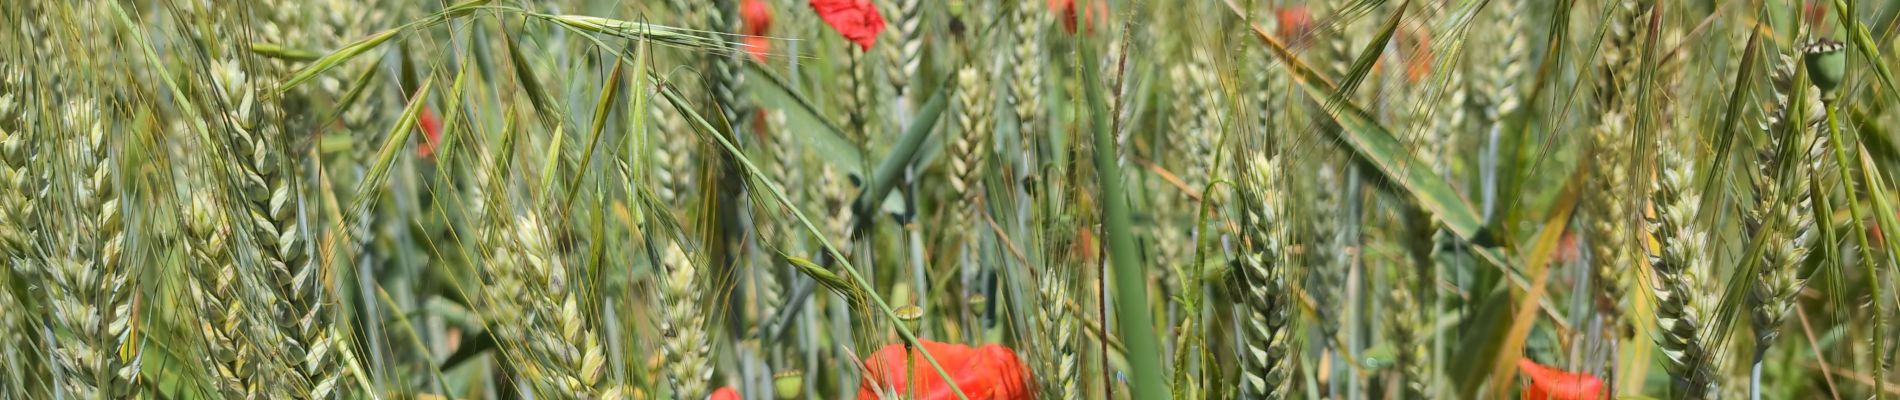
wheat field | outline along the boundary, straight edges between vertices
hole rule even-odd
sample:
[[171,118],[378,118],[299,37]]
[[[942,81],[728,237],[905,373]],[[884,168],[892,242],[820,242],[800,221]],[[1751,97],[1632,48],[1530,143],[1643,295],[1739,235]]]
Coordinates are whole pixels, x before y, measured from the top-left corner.
[[0,218],[0,398],[11,399],[1548,399],[1900,399],[1900,253],[1884,232],[1900,232],[1900,171],[1899,0],[13,0],[0,12]]

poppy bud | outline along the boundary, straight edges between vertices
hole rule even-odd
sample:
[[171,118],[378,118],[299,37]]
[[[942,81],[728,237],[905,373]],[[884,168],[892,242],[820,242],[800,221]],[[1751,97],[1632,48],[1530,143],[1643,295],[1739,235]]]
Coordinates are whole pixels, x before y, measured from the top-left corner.
[[1838,41],[1823,38],[1810,42],[1804,49],[1805,61],[1810,79],[1814,85],[1822,91],[1824,99],[1831,99],[1835,90],[1845,77],[1845,45]]
[[787,370],[774,375],[774,384],[775,394],[778,399],[785,400],[790,400],[798,398],[803,391],[803,373],[798,370]]

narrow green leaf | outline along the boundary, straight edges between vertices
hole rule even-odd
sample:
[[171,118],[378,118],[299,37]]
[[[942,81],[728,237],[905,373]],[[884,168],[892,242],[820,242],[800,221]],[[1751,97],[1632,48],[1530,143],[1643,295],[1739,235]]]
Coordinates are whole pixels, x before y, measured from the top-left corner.
[[875,213],[906,168],[912,161],[918,150],[934,130],[938,120],[947,108],[948,96],[955,90],[951,80],[945,80],[937,91],[910,122],[907,131],[900,140],[877,166],[866,188],[854,203],[854,224],[860,229],[867,227],[874,219]]
[[286,92],[351,59],[390,40],[402,31],[402,27],[384,31],[352,43],[330,54],[319,59],[295,73],[278,88],[278,92]]
[[[1099,68],[1083,66],[1078,68],[1081,72],[1086,104],[1095,148],[1094,155],[1103,215],[1104,229],[1116,290],[1113,294],[1120,334],[1124,339],[1131,371],[1134,376],[1131,386],[1134,399],[1165,399],[1170,391],[1163,373],[1164,365],[1148,298],[1146,272],[1137,253],[1128,195],[1125,191],[1122,167],[1118,159],[1106,98]],[[1082,59],[1094,60],[1092,46],[1079,46],[1083,53]]]
[[1289,74],[1312,96],[1330,106],[1322,108],[1342,127],[1341,139],[1350,145],[1358,155],[1370,162],[1390,181],[1398,184],[1414,196],[1420,205],[1434,214],[1455,234],[1468,240],[1475,238],[1482,226],[1481,221],[1474,210],[1441,178],[1427,168],[1413,168],[1421,164],[1411,154],[1389,131],[1379,125],[1368,115],[1341,96],[1326,79],[1315,72],[1268,32],[1256,25],[1252,29],[1283,62]]
[[757,63],[747,62],[747,82],[757,83],[748,86],[751,92],[766,103],[785,105],[781,110],[785,111],[788,124],[799,128],[795,135],[808,148],[826,156],[821,159],[832,167],[853,173],[862,173],[865,158],[858,146],[846,138],[841,129],[824,117],[810,101],[790,88],[781,77]]
[[[426,77],[386,137],[371,167],[354,189],[357,194],[351,205],[345,220],[352,224],[366,216],[383,191],[381,187],[387,180],[390,169],[396,157],[405,147],[423,107],[426,103],[426,97],[433,85],[434,75]],[[367,227],[354,227],[351,234],[352,243],[357,243],[368,232],[355,232],[356,228]],[[462,73],[458,73],[457,81],[463,80],[466,68]]]

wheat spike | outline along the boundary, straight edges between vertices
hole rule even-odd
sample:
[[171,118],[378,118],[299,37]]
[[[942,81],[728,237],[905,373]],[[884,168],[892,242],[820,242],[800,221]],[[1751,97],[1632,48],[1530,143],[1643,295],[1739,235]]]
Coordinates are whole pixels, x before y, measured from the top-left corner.
[[585,319],[576,290],[561,257],[549,241],[549,233],[537,215],[515,216],[508,225],[492,227],[490,240],[500,242],[490,259],[492,282],[483,292],[491,314],[491,327],[497,331],[497,338],[530,386],[545,396],[593,397],[600,393],[599,384],[606,366],[606,353],[599,337]]
[[[1308,218],[1302,218],[1310,246],[1303,246],[1305,263],[1314,271],[1313,289],[1314,299],[1322,304],[1338,304],[1345,300],[1347,266],[1341,260],[1344,243],[1344,233],[1339,228],[1343,214],[1339,191],[1345,187],[1333,165],[1321,165],[1317,169],[1313,183],[1316,187],[1312,191],[1314,197]],[[1320,328],[1325,338],[1337,338],[1343,313],[1329,308],[1320,308]]]
[[665,204],[683,204],[691,195],[694,172],[694,144],[690,129],[682,116],[675,113],[665,113],[656,101],[649,111],[654,119],[660,123],[660,133],[648,137],[657,136],[658,144],[653,151],[653,163],[658,167],[651,170],[657,183],[656,196]]
[[666,378],[677,399],[692,399],[701,398],[709,393],[708,385],[713,373],[710,357],[711,346],[706,317],[701,311],[698,286],[702,284],[698,268],[678,244],[669,242],[660,260],[666,274],[661,290],[665,318],[661,329],[664,333],[663,346],[668,361]]
[[1487,60],[1478,69],[1480,77],[1477,83],[1478,93],[1485,105],[1484,119],[1495,126],[1503,124],[1503,118],[1516,112],[1521,106],[1521,94],[1518,86],[1527,67],[1526,59],[1529,55],[1528,46],[1529,38],[1516,32],[1524,32],[1524,18],[1521,0],[1499,0],[1486,8],[1493,29],[1488,30],[1498,42],[1493,44],[1495,51],[1482,53],[1494,57]]
[[57,336],[53,353],[58,366],[59,390],[75,398],[112,398],[128,395],[139,366],[119,357],[119,345],[130,325],[132,287],[127,286],[129,273],[118,264],[123,237],[118,211],[117,174],[100,117],[103,112],[94,100],[83,97],[66,102],[60,111],[59,129],[42,144],[59,148],[47,182],[62,207],[45,222],[70,227],[60,232],[44,231],[39,241],[55,245],[45,256],[51,322],[62,335]]
[[1074,284],[1075,267],[1072,238],[1074,230],[1069,221],[1060,217],[1045,217],[1041,234],[1046,263],[1038,274],[1036,282],[1038,311],[1035,315],[1036,329],[1043,339],[1040,366],[1043,392],[1050,398],[1079,398],[1078,361],[1074,345],[1075,322],[1068,306],[1072,298],[1070,294]]
[[1637,73],[1635,66],[1641,56],[1639,39],[1645,30],[1642,26],[1647,23],[1650,5],[1637,0],[1617,0],[1616,6],[1605,19],[1605,23],[1609,24],[1606,41],[1602,46],[1598,73],[1594,83],[1600,105],[1605,108],[1615,108],[1623,106],[1627,101],[1623,95]]
[[0,260],[12,265],[11,259],[23,257],[32,246],[33,237],[27,228],[32,203],[37,196],[30,196],[28,160],[32,154],[27,136],[32,129],[30,115],[26,110],[30,93],[27,89],[24,72],[11,62],[0,61]]
[[922,34],[922,29],[925,19],[922,14],[923,0],[897,0],[896,29],[899,39],[894,46],[886,46],[896,50],[896,55],[891,58],[896,68],[888,74],[897,98],[902,99],[908,94],[912,81],[916,76],[921,66],[921,55],[925,38]]
[[959,202],[958,209],[951,213],[954,222],[949,225],[960,231],[955,234],[962,241],[971,241],[978,230],[971,225],[982,210],[978,202],[983,193],[980,187],[983,171],[988,160],[990,139],[993,133],[991,110],[993,103],[988,80],[982,70],[973,65],[964,65],[957,74],[959,113],[958,134],[951,143],[951,188]]
[[258,347],[246,338],[247,321],[244,314],[252,311],[238,293],[243,283],[239,282],[241,270],[231,254],[232,238],[231,226],[211,196],[200,195],[193,199],[183,222],[189,233],[188,247],[195,262],[194,278],[191,282],[191,293],[199,308],[198,328],[207,341],[206,368],[221,396],[228,398],[256,398],[262,395],[254,391],[255,369],[245,364],[263,359]]
[[1663,350],[1673,381],[1672,394],[1677,398],[1699,399],[1708,396],[1715,387],[1711,381],[1714,371],[1712,354],[1701,339],[1709,299],[1698,285],[1709,268],[1709,256],[1706,252],[1707,233],[1695,224],[1699,195],[1694,192],[1695,178],[1690,162],[1672,148],[1665,148],[1659,158],[1660,177],[1653,183],[1651,200],[1655,216],[1648,219],[1648,229],[1660,246],[1647,257],[1656,275],[1655,286],[1657,328],[1661,330],[1657,345]]
[[[1760,358],[1780,335],[1780,328],[1794,305],[1794,295],[1805,288],[1812,272],[1805,267],[1819,238],[1812,212],[1812,192],[1807,190],[1811,172],[1804,160],[1829,160],[1825,146],[1815,146],[1816,142],[1825,140],[1825,136],[1799,126],[1790,131],[1792,138],[1781,133],[1788,128],[1791,91],[1806,91],[1804,98],[1810,100],[1810,108],[1818,106],[1818,95],[1809,87],[1795,88],[1795,59],[1784,56],[1775,65],[1771,88],[1774,104],[1758,127],[1770,138],[1758,155],[1760,162],[1755,186],[1758,202],[1750,214],[1747,226],[1753,235],[1766,235],[1759,280],[1750,293],[1750,304],[1756,336],[1755,355]],[[1782,149],[1793,149],[1795,155],[1786,158],[1797,165],[1782,166]],[[1779,180],[1782,167],[1788,167],[1791,174],[1785,189]],[[1819,115],[1815,111],[1803,115]]]
[[845,48],[845,73],[838,75],[843,82],[838,86],[850,89],[841,93],[839,100],[839,106],[846,111],[846,119],[845,134],[853,141],[862,144],[870,136],[871,128],[865,108],[870,105],[874,98],[870,68],[864,61],[865,51],[848,43]]
[[852,202],[857,190],[842,171],[828,164],[820,166],[820,175],[818,185],[820,205],[825,214],[822,229],[831,241],[838,244],[840,252],[848,257],[852,246],[848,246],[852,237],[852,221],[854,212]]
[[1293,343],[1294,330],[1290,326],[1293,320],[1289,294],[1290,268],[1285,250],[1293,231],[1291,226],[1283,221],[1286,201],[1281,174],[1284,165],[1279,157],[1269,158],[1262,154],[1256,154],[1243,164],[1243,182],[1238,191],[1242,217],[1243,255],[1237,262],[1243,301],[1244,349],[1242,371],[1243,389],[1255,396],[1268,399],[1285,398],[1291,386],[1292,370],[1297,345]]
[[1044,133],[1040,128],[1042,85],[1044,48],[1042,44],[1046,12],[1043,4],[1035,1],[1019,1],[1014,12],[1014,51],[1011,57],[1013,74],[1010,83],[1011,103],[1018,118],[1023,152],[1035,152],[1035,137]]
[[1622,302],[1629,284],[1627,271],[1633,264],[1635,256],[1631,250],[1629,231],[1632,213],[1623,197],[1614,195],[1628,190],[1628,143],[1630,136],[1627,116],[1615,112],[1605,115],[1590,134],[1593,161],[1589,175],[1589,184],[1593,191],[1604,195],[1588,197],[1584,204],[1594,286],[1598,288],[1596,296],[1597,311],[1615,326],[1622,326],[1621,319],[1623,313]]
[[[730,126],[731,138],[746,137],[741,133],[751,128],[752,108],[744,91],[743,58],[748,52],[741,51],[736,36],[727,35],[722,39],[727,43],[724,49],[707,53],[711,77],[709,89],[724,120]],[[723,34],[732,34],[738,32],[739,18],[739,0],[713,0],[713,10],[704,13],[707,19],[707,29]]]

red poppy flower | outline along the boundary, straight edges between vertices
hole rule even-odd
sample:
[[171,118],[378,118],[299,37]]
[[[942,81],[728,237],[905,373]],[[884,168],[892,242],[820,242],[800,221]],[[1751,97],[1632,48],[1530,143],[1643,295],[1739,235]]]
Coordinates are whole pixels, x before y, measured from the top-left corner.
[[1290,42],[1304,41],[1303,37],[1312,29],[1312,18],[1306,6],[1289,6],[1276,11],[1279,28],[1278,35],[1282,40]]
[[1598,377],[1587,374],[1570,372],[1546,367],[1526,358],[1519,361],[1518,366],[1521,372],[1530,378],[1530,383],[1522,393],[1522,400],[1598,400],[1607,399],[1604,382]]
[[741,4],[740,13],[743,24],[744,42],[747,46],[746,50],[758,61],[763,62],[770,49],[770,41],[765,37],[771,26],[773,19],[769,6],[763,0],[746,0]]
[[[921,341],[922,345],[940,364],[963,392],[972,400],[1031,400],[1034,394],[1029,387],[1030,373],[1011,349],[994,344],[972,349],[967,346],[927,341]],[[861,382],[859,399],[879,399],[876,389],[881,387],[900,393],[908,393],[905,347],[902,343],[886,346],[865,360],[867,373]],[[956,398],[954,392],[914,349],[918,400],[944,400]]]
[[730,387],[722,387],[711,394],[707,400],[741,400],[742,398],[736,390]]
[[441,140],[441,121],[429,107],[424,106],[419,116],[417,124],[424,135],[424,142],[417,148],[418,157],[431,158]]
[[810,5],[820,18],[846,38],[867,50],[875,44],[876,37],[885,28],[885,21],[870,0],[811,0]]
[[[1077,32],[1076,22],[1077,18],[1077,11],[1076,0],[1049,0],[1048,4],[1051,9],[1059,13],[1063,25],[1067,33],[1073,34]],[[1083,18],[1085,22],[1083,27],[1084,32],[1092,33],[1098,23],[1106,23],[1107,12],[1105,2],[1099,1],[1093,1],[1084,13]]]

